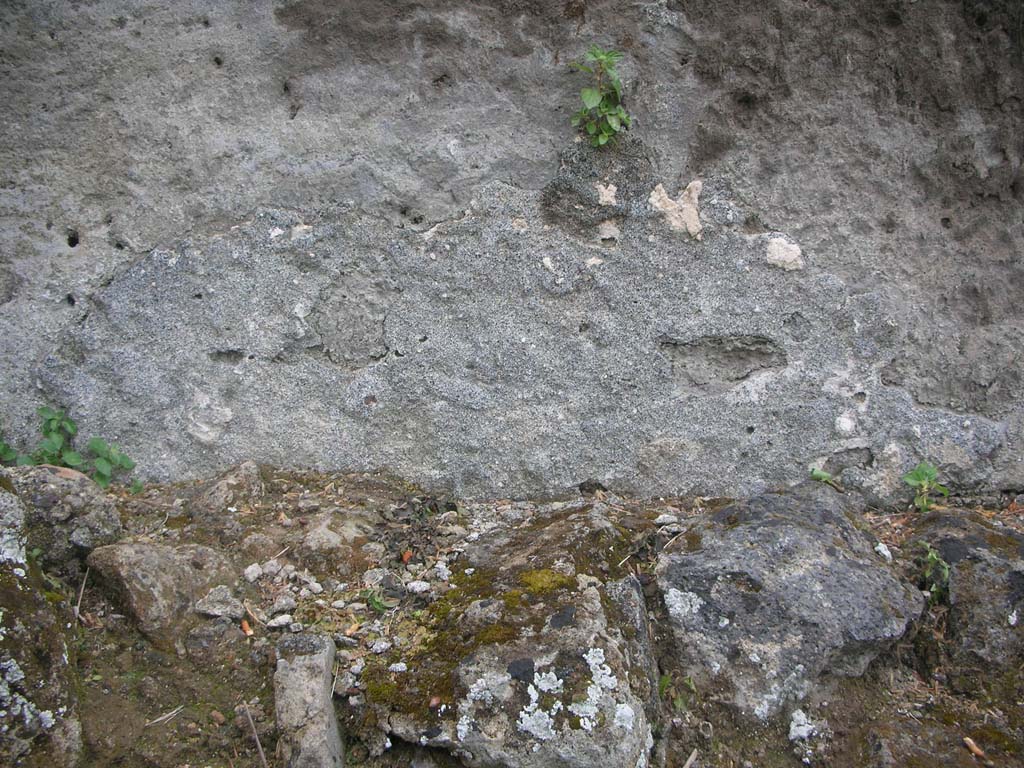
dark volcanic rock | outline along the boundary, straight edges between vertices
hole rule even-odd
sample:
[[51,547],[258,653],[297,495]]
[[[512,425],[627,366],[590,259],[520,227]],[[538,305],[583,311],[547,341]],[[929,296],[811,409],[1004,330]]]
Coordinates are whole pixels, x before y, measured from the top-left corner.
[[975,692],[1002,683],[1016,689],[1018,699],[1024,691],[1024,536],[1008,528],[994,526],[979,515],[963,510],[952,513],[933,513],[917,527],[913,546],[918,556],[926,543],[934,548],[949,566],[948,595],[949,609],[946,642],[942,648],[951,658],[951,683],[960,690]]
[[708,520],[693,524],[668,552],[661,554],[656,572],[671,623],[680,665],[696,680],[725,686],[735,705],[745,713],[764,720],[807,695],[826,676],[859,676],[873,659],[899,639],[921,612],[923,600],[917,589],[899,580],[873,547],[873,542],[843,510],[847,500],[826,486],[807,483],[786,493],[766,495],[725,507]]

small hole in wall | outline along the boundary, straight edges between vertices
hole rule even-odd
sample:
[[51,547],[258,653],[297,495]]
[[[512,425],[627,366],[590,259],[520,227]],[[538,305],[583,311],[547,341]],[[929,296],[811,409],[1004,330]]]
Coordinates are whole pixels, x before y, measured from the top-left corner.
[[943,217],[941,220],[941,224],[944,228],[948,229],[952,227],[952,222],[950,217]]
[[747,434],[753,434],[755,431],[755,427],[751,425],[752,426],[747,426],[746,429]]
[[72,248],[77,247],[80,241],[78,230],[72,229],[67,230],[67,245]]
[[422,343],[426,342],[428,340],[428,336],[424,335],[419,337],[419,342]]
[[66,296],[64,300],[69,306],[75,306],[76,300],[73,295],[69,293]]
[[224,62],[222,57],[216,54],[213,58],[213,62],[215,66],[220,67],[222,66]]
[[201,292],[193,294],[193,298],[196,299],[202,299],[204,295]]
[[363,403],[367,406],[371,406],[375,405],[378,401],[376,397],[372,394],[364,396]]
[[867,394],[863,391],[859,391],[853,395],[853,399],[856,403],[860,404],[866,402],[867,398]]
[[120,250],[124,250],[126,246],[124,242],[120,240],[116,240],[115,239],[114,244],[115,249]]

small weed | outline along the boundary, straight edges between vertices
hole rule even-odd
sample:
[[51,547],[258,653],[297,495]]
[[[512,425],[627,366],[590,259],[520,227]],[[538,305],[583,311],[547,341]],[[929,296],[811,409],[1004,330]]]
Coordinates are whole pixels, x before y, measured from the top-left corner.
[[605,50],[596,45],[592,45],[585,56],[586,63],[573,62],[571,67],[594,76],[594,86],[581,89],[580,96],[584,106],[572,116],[572,125],[579,128],[594,147],[600,147],[615,139],[619,133],[631,126],[632,118],[622,105],[622,84],[616,68],[617,63],[623,58],[623,54],[613,50]]
[[921,578],[921,586],[929,593],[929,605],[948,603],[949,592],[948,594],[950,569],[949,564],[944,560],[939,552],[928,543],[923,543],[925,550]]
[[914,469],[903,476],[903,481],[916,490],[914,505],[923,513],[932,507],[932,495],[940,494],[944,497],[949,497],[949,489],[937,482],[938,473],[935,466],[927,462],[921,462]]
[[[19,452],[0,438],[0,463],[23,465],[47,464],[72,468],[91,475],[92,479],[103,488],[108,487],[117,472],[134,470],[135,463],[117,447],[98,437],[91,438],[87,443],[86,450],[92,456],[88,457],[75,449],[74,442],[78,432],[77,424],[62,411],[43,406],[36,411],[41,420],[40,429],[42,439],[34,451],[28,454]],[[141,481],[136,479],[132,486],[133,492],[142,491]]]
[[386,597],[379,589],[364,589],[359,595],[367,604],[371,608],[378,613],[383,613],[399,604],[399,600]]
[[833,475],[822,469],[812,468],[811,473],[811,479],[818,482],[829,485],[841,492],[843,490]]
[[681,713],[691,708],[691,703],[696,704],[698,700],[698,692],[692,677],[688,676],[677,682],[672,674],[664,674],[659,677],[658,688],[659,698],[670,700],[675,713]]

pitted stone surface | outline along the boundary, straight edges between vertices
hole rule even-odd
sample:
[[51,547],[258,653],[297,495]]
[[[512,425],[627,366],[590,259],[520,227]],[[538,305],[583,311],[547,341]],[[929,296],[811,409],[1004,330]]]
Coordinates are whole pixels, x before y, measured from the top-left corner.
[[[901,473],[927,458],[958,486],[1024,487],[1024,381],[1020,375],[1024,227],[1019,215],[1023,156],[1020,13],[1012,2],[899,4],[731,0],[412,2],[349,1],[297,0],[257,7],[239,0],[171,4],[5,2],[0,9],[0,100],[7,108],[0,132],[0,399],[7,439],[29,445],[42,401],[65,406],[86,432],[118,440],[151,479],[206,475],[244,459],[348,469],[387,467],[421,484],[481,496],[563,493],[590,478],[623,492],[746,495],[803,478],[809,464],[866,451],[841,480],[885,501],[899,493]],[[569,67],[593,41],[621,49],[626,106],[637,116],[630,138],[600,156],[576,141],[568,121],[585,78]],[[765,339],[747,373],[730,361],[703,385],[681,384],[666,338],[679,350],[713,337],[733,349],[749,338]],[[649,202],[658,185],[686,210],[681,234]],[[856,424],[837,432],[836,418],[852,411]]]

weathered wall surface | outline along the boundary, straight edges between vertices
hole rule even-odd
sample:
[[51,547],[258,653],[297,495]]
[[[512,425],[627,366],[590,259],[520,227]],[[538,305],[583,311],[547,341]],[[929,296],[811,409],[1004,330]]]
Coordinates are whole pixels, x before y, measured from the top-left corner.
[[[413,480],[474,495],[563,493],[588,477],[633,493],[745,494],[804,477],[811,462],[842,472],[846,483],[890,499],[902,470],[927,457],[961,486],[1024,488],[1024,384],[1021,373],[1024,279],[1021,3],[586,2],[378,3],[6,3],[0,11],[0,324],[1,406],[8,436],[28,440],[38,403],[66,406],[85,430],[119,440],[152,477],[196,475],[241,459],[350,468],[385,466]],[[600,156],[574,143],[568,121],[582,77],[566,66],[594,40],[623,50],[628,105],[637,118],[633,139]],[[698,178],[701,240],[672,228],[658,184],[674,199]]]

